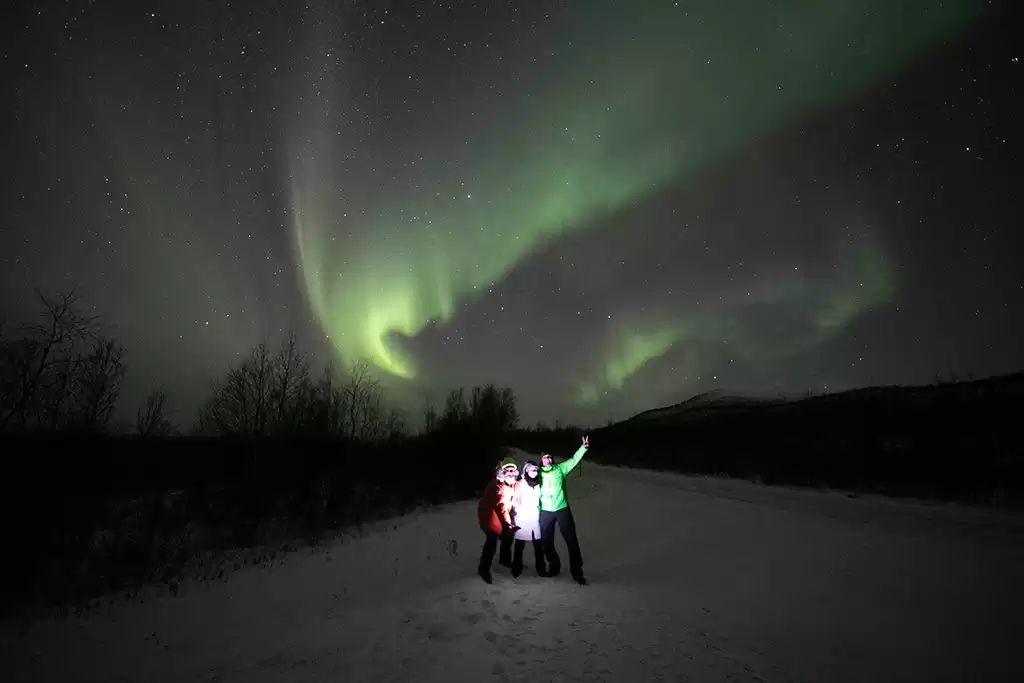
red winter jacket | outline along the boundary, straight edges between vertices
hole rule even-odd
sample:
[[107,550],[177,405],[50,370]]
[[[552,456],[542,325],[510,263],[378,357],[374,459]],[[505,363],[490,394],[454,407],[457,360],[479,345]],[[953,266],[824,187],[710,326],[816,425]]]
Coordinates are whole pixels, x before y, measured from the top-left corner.
[[491,479],[478,503],[478,515],[480,526],[483,531],[499,534],[503,532],[503,524],[512,527],[511,512],[514,487],[496,479]]

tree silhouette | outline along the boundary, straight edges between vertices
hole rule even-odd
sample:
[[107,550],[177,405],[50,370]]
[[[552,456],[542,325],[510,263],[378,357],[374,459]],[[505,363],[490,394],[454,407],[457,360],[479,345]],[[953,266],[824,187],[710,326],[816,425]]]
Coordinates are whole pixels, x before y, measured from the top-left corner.
[[126,371],[123,361],[124,349],[116,341],[102,336],[97,318],[84,316],[77,310],[77,295],[73,291],[49,297],[37,292],[42,308],[42,321],[23,326],[20,336],[2,339],[0,350],[0,431],[18,430],[63,429],[105,430],[120,394],[120,386]]
[[437,430],[441,421],[441,419],[428,397],[425,401],[423,410],[424,424],[424,433],[431,433]]
[[451,426],[465,422],[468,415],[468,408],[467,408],[463,389],[459,388],[451,391],[446,398],[444,410],[441,417],[441,423],[446,426]]
[[172,432],[172,426],[166,415],[166,404],[167,396],[165,392],[159,390],[151,393],[145,398],[136,415],[136,427],[138,435],[145,438],[154,437],[166,437]]
[[308,386],[308,392],[303,420],[304,431],[317,434],[337,436],[343,434],[346,411],[346,398],[340,382],[336,379],[336,371],[332,365],[328,365],[317,382]]
[[295,334],[291,332],[281,345],[277,353],[271,360],[271,399],[273,403],[274,421],[279,427],[295,426],[301,412],[305,406],[304,398],[310,393],[308,370],[308,362],[306,356],[298,350]]
[[224,379],[216,383],[210,396],[199,410],[199,430],[205,434],[249,437],[294,434],[333,436],[369,442],[396,438],[405,432],[405,420],[400,412],[386,407],[381,387],[365,361],[357,362],[339,377],[332,366],[328,366],[317,381],[310,380],[307,356],[298,350],[295,335],[289,335],[274,353],[265,341],[255,347],[240,365],[230,368]]
[[518,426],[519,415],[515,405],[515,397],[513,391],[509,388],[498,389],[492,384],[481,387],[474,387],[467,402],[464,389],[453,389],[446,397],[443,413],[438,418],[432,407],[428,406],[425,415],[428,425],[434,423],[443,428],[466,426],[491,434],[501,434],[510,432]]
[[126,368],[123,362],[124,348],[114,341],[107,339],[97,339],[90,353],[78,360],[76,371],[73,375],[74,387],[72,412],[67,416],[71,427],[88,430],[106,430],[119,398],[121,383],[126,373]]
[[514,430],[518,425],[519,415],[515,405],[515,398],[511,389],[506,387],[499,390],[492,383],[483,387],[474,387],[469,406],[470,419],[478,424],[486,431],[493,433],[505,433]]
[[225,378],[216,384],[211,395],[199,410],[199,425],[202,433],[249,437],[267,435],[268,411],[271,401],[272,374],[270,353],[266,343],[262,342],[253,349],[240,365],[230,368]]

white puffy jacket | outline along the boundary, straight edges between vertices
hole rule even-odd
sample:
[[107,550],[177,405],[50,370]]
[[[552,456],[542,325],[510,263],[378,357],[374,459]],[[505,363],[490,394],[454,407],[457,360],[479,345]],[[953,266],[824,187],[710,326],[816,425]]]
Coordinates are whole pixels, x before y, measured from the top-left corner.
[[539,522],[540,504],[540,486],[530,486],[524,478],[517,481],[513,496],[513,518],[515,525],[519,527],[514,536],[516,540],[522,540],[529,541],[541,538],[541,531]]

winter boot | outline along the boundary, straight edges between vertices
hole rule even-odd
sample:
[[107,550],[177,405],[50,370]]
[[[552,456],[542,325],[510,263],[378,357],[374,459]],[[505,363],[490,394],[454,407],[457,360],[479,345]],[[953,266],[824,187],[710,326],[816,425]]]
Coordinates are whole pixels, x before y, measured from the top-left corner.
[[536,574],[540,577],[545,577],[547,573],[546,567],[547,563],[545,559],[542,541],[538,539],[533,541]]

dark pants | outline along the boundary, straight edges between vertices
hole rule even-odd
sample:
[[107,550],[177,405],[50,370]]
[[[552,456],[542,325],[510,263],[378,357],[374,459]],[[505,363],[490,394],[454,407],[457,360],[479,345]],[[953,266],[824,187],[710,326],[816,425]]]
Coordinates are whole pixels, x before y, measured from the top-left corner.
[[566,543],[569,556],[570,573],[575,578],[582,575],[583,569],[583,561],[577,537],[574,519],[569,506],[555,512],[541,511],[540,516],[541,535],[543,540],[544,552],[548,565],[548,576],[555,576],[560,570],[560,559],[555,549],[555,538],[554,529],[557,524]]
[[[542,539],[534,539],[532,543],[534,551],[535,565],[538,576],[542,576],[546,575],[546,566],[544,556],[544,547]],[[514,573],[518,573],[522,571],[523,565],[523,557],[526,541],[517,539],[514,543],[514,549],[512,563],[512,569]]]
[[506,531],[501,534],[497,534],[489,531],[485,533],[485,541],[482,549],[480,561],[479,570],[484,571],[490,571],[495,553],[498,548],[500,540],[499,563],[505,566],[511,566],[512,562],[511,553],[513,534],[511,531]]

